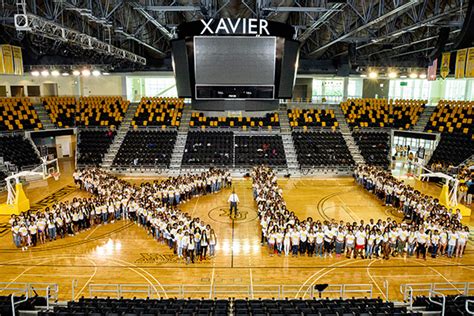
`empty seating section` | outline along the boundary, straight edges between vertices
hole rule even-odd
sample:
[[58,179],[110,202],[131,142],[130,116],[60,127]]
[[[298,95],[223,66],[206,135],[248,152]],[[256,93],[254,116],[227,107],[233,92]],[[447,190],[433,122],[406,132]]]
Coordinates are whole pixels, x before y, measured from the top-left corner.
[[76,108],[76,116],[75,118],[77,126],[107,126],[111,127],[112,126],[116,127],[120,125],[124,115],[128,108],[130,102],[128,100],[124,100],[120,97],[116,96],[112,97],[95,97],[80,97]]
[[169,316],[184,315],[192,316],[197,315],[208,315],[225,316],[229,315],[230,309],[230,300],[168,299],[97,299],[86,299],[82,298],[78,301],[74,302],[68,302],[66,306],[56,306],[53,312],[39,312],[37,316],[70,315],[92,315],[97,316],[101,315],[134,316],[146,316],[165,315]]
[[233,128],[250,129],[263,128],[270,129],[275,128],[280,126],[278,113],[268,113],[262,117],[252,117],[248,116],[246,117],[238,116],[240,117],[214,116],[207,116],[200,112],[193,112],[191,116],[190,127],[218,127]]
[[145,130],[132,131],[132,130],[127,133],[123,142],[113,162],[113,166],[129,166],[133,165],[140,166],[155,166],[157,165],[169,167],[170,160],[176,140],[177,135],[177,131]]
[[38,115],[33,107],[31,102],[29,98],[0,98],[0,131],[27,130],[34,130],[41,129],[43,126],[38,117]]
[[251,135],[247,136],[235,136],[235,166],[253,166],[261,164],[276,167],[286,167],[286,159],[282,139],[280,135],[262,136]]
[[473,135],[474,101],[451,101],[441,100],[435,110],[432,114],[428,123],[425,129],[426,131],[456,133],[460,133],[468,135]]
[[290,125],[292,129],[301,128],[306,128],[331,127],[336,128],[339,126],[337,121],[333,110],[315,109],[288,109],[287,111]]
[[390,137],[389,133],[382,130],[378,131],[354,131],[352,135],[364,159],[367,164],[385,167],[388,167],[389,163],[389,141]]
[[147,98],[143,97],[137,109],[132,122],[132,127],[149,126],[175,127],[179,127],[184,107],[184,100],[179,98],[163,98],[159,97]]
[[42,103],[48,114],[53,124],[60,128],[63,127],[73,127],[77,124],[75,123],[76,111],[77,106],[75,97],[45,97],[41,99]]
[[302,168],[306,168],[332,166],[334,167],[341,166],[350,166],[355,164],[355,163],[343,138],[341,133],[332,131],[310,131],[302,132],[294,131],[292,134],[298,162]]
[[470,101],[457,101],[441,100],[432,114],[424,131],[441,133],[441,139],[430,160],[430,164],[434,162],[442,162],[447,166],[452,165],[456,166],[474,154],[474,135],[473,131],[474,106],[474,102]]
[[231,132],[217,131],[210,132],[198,131],[189,131],[187,137],[182,163],[183,166],[231,166],[233,163],[234,144],[233,133]]
[[[464,316],[473,315],[466,311],[466,300],[472,301],[474,300],[474,296],[450,295],[446,295],[445,316]],[[430,301],[428,297],[423,296],[419,296],[414,298],[413,307],[425,307],[425,313],[434,315],[437,312],[441,312],[442,307],[438,304],[442,302],[442,297],[437,297],[431,298],[435,301],[439,303],[437,304]],[[474,304],[470,303],[469,307],[472,311]]]
[[99,165],[102,161],[105,154],[108,150],[116,134],[116,131],[106,130],[81,130],[79,133],[78,146],[78,156],[77,163],[81,165]]
[[284,300],[273,300],[269,299],[257,300],[248,300],[238,299],[234,301],[234,315],[284,315],[299,316],[303,315],[320,316],[330,316],[377,315],[420,315],[422,314],[408,313],[406,307],[395,307],[393,302],[385,302],[380,299],[349,299],[345,300],[341,299],[329,300],[330,299],[316,300],[302,300],[298,299]]
[[474,154],[474,141],[472,137],[468,135],[462,134],[458,134],[444,133],[441,135],[441,139],[436,148],[430,160],[429,164],[436,162],[440,162],[445,163],[446,167],[450,165],[457,166],[472,155]]
[[22,135],[6,135],[0,137],[0,157],[3,157],[4,161],[7,161],[15,165],[20,169],[26,166],[37,166],[41,163],[38,155],[31,142],[23,137]]
[[415,125],[424,109],[426,101],[422,100],[407,100],[367,99],[349,99],[341,104],[341,108],[345,116],[347,122],[351,128],[358,127],[384,127],[400,129],[409,129]]

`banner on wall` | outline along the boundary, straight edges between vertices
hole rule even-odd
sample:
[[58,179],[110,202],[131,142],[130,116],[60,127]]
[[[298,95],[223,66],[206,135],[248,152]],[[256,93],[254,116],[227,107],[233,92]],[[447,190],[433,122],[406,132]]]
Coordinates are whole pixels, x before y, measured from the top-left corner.
[[437,68],[437,63],[438,59],[437,58],[433,60],[432,65],[431,63],[428,67],[427,75],[428,73],[428,79],[429,81],[433,81],[436,80]]
[[472,47],[468,49],[467,54],[466,66],[465,73],[465,77],[470,78],[474,78],[474,47]]
[[440,70],[440,75],[444,80],[449,74],[450,57],[451,53],[450,52],[446,52],[442,54],[442,58]]
[[457,51],[456,57],[455,74],[455,78],[459,79],[460,78],[464,78],[465,76],[466,57],[467,53],[467,49],[461,49]]
[[11,46],[13,56],[14,70],[14,74],[19,75],[23,75],[23,68],[22,51],[21,47],[13,46]]
[[10,45],[0,45],[0,46],[2,53],[3,62],[4,70],[3,74],[14,74],[14,67],[12,50]]

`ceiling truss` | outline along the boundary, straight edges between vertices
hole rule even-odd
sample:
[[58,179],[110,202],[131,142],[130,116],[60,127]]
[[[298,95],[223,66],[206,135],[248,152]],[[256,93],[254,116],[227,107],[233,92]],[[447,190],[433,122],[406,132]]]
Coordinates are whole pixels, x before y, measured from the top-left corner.
[[380,63],[396,64],[400,61],[418,63],[429,55],[436,42],[439,29],[447,26],[450,30],[449,44],[455,42],[464,21],[468,0],[352,0],[340,1],[318,0],[88,0],[3,0],[0,6],[0,25],[7,32],[5,37],[0,36],[0,41],[27,41],[35,54],[59,54],[71,45],[100,55],[136,68],[153,67],[153,63],[170,56],[170,41],[174,36],[176,27],[181,23],[204,18],[262,18],[294,25],[297,38],[301,43],[301,58],[306,59],[328,60],[344,58],[348,54],[349,46],[355,47],[355,58],[358,64],[365,65]]

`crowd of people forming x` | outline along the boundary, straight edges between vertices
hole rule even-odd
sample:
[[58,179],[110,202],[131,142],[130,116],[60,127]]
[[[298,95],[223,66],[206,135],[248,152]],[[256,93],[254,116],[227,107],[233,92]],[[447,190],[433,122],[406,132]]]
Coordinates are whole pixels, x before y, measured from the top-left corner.
[[301,256],[345,256],[349,258],[379,258],[388,259],[392,256],[405,256],[410,257],[416,254],[416,257],[426,259],[427,252],[434,258],[445,255],[449,258],[457,257],[461,258],[465,250],[469,235],[469,228],[461,224],[461,215],[459,210],[453,211],[440,204],[438,200],[430,196],[425,195],[392,176],[390,172],[377,167],[360,165],[355,171],[355,179],[360,185],[383,201],[386,206],[390,206],[404,214],[404,220],[400,223],[391,218],[375,220],[371,218],[367,224],[362,220],[354,223],[333,220],[316,221],[309,217],[301,221],[292,211],[287,209],[282,190],[278,185],[275,172],[270,167],[258,166],[253,168],[252,173],[254,198],[256,202],[261,226],[261,245],[267,244],[270,255]]
[[232,179],[229,172],[219,169],[214,169],[195,175],[187,175],[169,178],[161,182],[156,181],[143,183],[139,186],[131,184],[97,168],[91,168],[80,171],[76,171],[73,175],[76,185],[90,193],[93,197],[83,198],[75,198],[71,201],[57,203],[40,211],[30,211],[22,213],[18,216],[12,215],[10,221],[14,244],[24,250],[31,246],[74,235],[95,226],[110,223],[120,219],[130,220],[145,228],[149,234],[159,241],[167,244],[179,258],[186,259],[187,263],[194,263],[195,258],[201,260],[214,256],[217,237],[211,226],[198,218],[194,218],[178,209],[178,204],[197,196],[215,193],[223,188],[232,186]]
[[[401,256],[405,255],[426,258],[427,251],[434,258],[445,255],[449,258],[462,257],[469,237],[469,228],[462,225],[460,211],[453,212],[442,205],[433,197],[425,195],[392,176],[390,172],[377,167],[362,165],[356,168],[354,175],[358,184],[404,215],[401,224],[392,218],[355,222],[313,220],[310,216],[302,221],[291,211],[287,209],[282,190],[278,185],[276,174],[271,168],[264,166],[254,167],[251,174],[253,182],[253,194],[256,201],[261,228],[261,243],[268,245],[270,255],[301,256],[328,256],[362,258]],[[74,235],[95,226],[123,219],[133,221],[144,228],[157,240],[168,245],[178,257],[184,259],[188,263],[214,256],[217,237],[210,225],[179,210],[178,205],[196,196],[218,192],[223,188],[232,186],[232,179],[229,172],[216,168],[200,174],[172,177],[160,182],[156,181],[133,185],[97,168],[91,168],[73,173],[75,184],[93,195],[86,198],[75,198],[71,201],[57,203],[40,211],[30,211],[11,216],[10,221],[14,244],[24,250],[31,246]]]

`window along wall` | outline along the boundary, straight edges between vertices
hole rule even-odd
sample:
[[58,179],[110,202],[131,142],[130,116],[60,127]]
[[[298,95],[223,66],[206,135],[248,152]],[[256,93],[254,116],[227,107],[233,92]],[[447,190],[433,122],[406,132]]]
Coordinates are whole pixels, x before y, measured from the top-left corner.
[[439,100],[474,100],[474,79],[459,79],[449,78],[444,80],[440,79],[433,81],[418,79],[395,79],[390,81],[389,98],[400,99],[423,99],[428,100],[432,104],[437,104]]
[[145,96],[150,97],[177,97],[177,93],[176,84],[175,80],[173,76],[153,77],[137,77],[131,76],[126,78],[127,94],[127,99],[133,102],[138,102],[141,98]]

